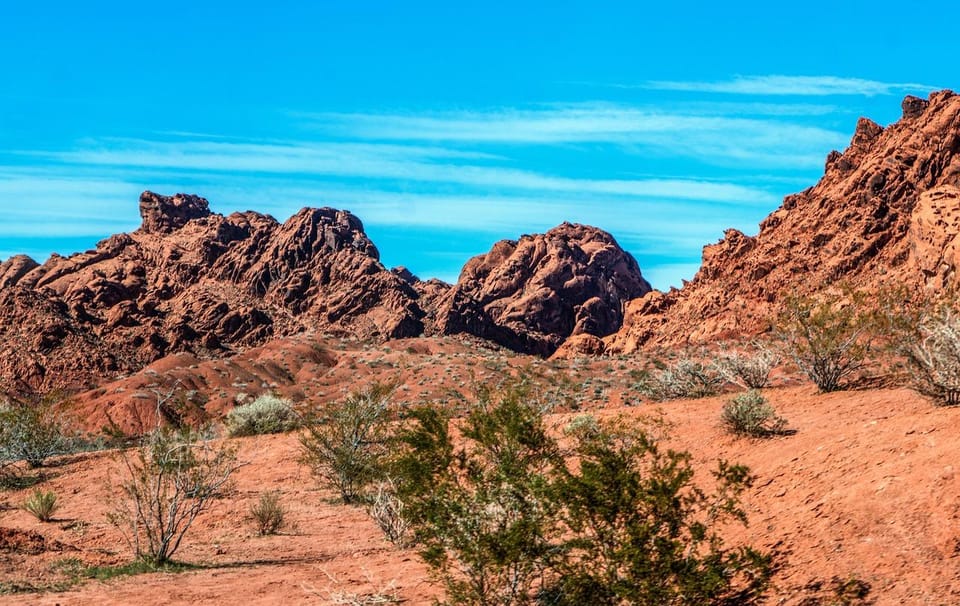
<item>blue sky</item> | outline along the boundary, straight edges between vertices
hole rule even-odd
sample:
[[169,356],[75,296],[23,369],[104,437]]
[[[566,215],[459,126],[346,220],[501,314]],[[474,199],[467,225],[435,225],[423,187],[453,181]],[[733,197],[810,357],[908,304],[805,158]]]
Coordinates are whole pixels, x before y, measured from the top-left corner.
[[561,2],[306,2],[172,2],[159,3],[11,1],[0,10],[0,260],[22,251],[42,261],[51,253],[83,251],[105,236],[138,227],[137,197],[142,190],[199,193],[219,212],[254,209],[284,220],[305,205],[347,208],[361,218],[387,266],[403,264],[420,276],[454,280],[464,262],[499,239],[543,231],[567,219],[609,230],[635,256],[654,287],[665,288],[695,274],[703,245],[718,240],[727,226],[756,234],[758,222],[790,194],[815,183],[830,149],[844,149],[861,114],[886,125],[899,117],[901,96],[960,86],[955,30],[960,8],[949,2],[925,2],[922,9],[887,2],[719,3]]

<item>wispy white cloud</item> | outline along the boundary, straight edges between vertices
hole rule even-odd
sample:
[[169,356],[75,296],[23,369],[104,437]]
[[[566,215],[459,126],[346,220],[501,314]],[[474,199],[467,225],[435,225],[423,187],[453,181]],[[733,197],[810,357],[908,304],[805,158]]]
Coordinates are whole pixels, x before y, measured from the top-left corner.
[[30,154],[67,164],[188,171],[209,171],[246,174],[267,173],[289,174],[317,178],[327,177],[377,179],[451,184],[493,190],[501,189],[584,193],[703,200],[724,203],[744,203],[771,202],[776,199],[763,189],[732,183],[685,179],[606,179],[572,178],[501,166],[460,163],[459,159],[487,159],[487,155],[463,155],[437,149],[375,144],[294,144],[282,145],[199,141],[167,142],[125,140],[101,142],[78,150],[60,152],[30,152]]
[[[627,150],[654,148],[662,153],[692,157],[708,162],[727,164],[733,159],[748,161],[757,166],[795,167],[808,168],[822,164],[825,151],[842,145],[847,138],[846,134],[816,126],[770,116],[777,104],[739,104],[692,107],[671,111],[596,103],[529,109],[505,109],[482,112],[455,112],[426,115],[336,113],[314,114],[307,117],[314,129],[331,135],[369,140],[447,143],[481,145],[505,144],[520,145],[541,145],[595,143],[618,145]],[[763,117],[749,117],[751,111],[764,112]]]
[[904,91],[917,91],[928,92],[939,87],[915,83],[893,83],[860,78],[828,76],[757,75],[759,76],[738,76],[730,80],[705,82],[657,80],[635,85],[613,85],[622,88],[638,88],[654,90],[685,91],[704,93],[719,93],[740,95],[836,96],[850,95],[869,96],[897,94]]

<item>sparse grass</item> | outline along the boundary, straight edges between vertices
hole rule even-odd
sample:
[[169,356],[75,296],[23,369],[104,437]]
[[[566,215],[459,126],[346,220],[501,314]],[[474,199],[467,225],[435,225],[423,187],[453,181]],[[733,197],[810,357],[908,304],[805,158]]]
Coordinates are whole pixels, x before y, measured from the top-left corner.
[[54,515],[59,509],[58,499],[56,493],[52,491],[44,491],[37,489],[26,499],[22,505],[22,509],[28,512],[41,522],[48,522],[52,520]]
[[283,529],[286,524],[286,510],[279,500],[279,491],[269,491],[261,494],[259,501],[251,507],[250,512],[255,523],[258,535],[262,536],[278,534]]

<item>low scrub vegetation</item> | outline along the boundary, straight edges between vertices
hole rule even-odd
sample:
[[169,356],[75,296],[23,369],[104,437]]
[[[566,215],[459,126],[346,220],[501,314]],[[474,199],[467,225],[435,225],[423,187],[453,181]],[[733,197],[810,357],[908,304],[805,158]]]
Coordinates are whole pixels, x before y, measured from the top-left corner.
[[336,488],[345,503],[358,503],[364,500],[371,485],[384,477],[383,461],[388,451],[392,413],[389,405],[394,385],[376,383],[366,388],[353,392],[341,402],[330,404],[309,418],[305,425],[305,431],[301,438],[301,461],[309,467],[314,475]]
[[76,452],[84,446],[78,436],[69,430],[61,415],[49,403],[29,404],[17,404],[10,403],[0,405],[0,465],[24,460],[32,468],[42,467],[50,457]]
[[139,447],[120,453],[125,478],[120,486],[121,495],[116,507],[107,518],[122,532],[133,549],[136,559],[143,560],[154,566],[161,566],[171,561],[197,516],[211,507],[213,499],[226,489],[232,475],[238,468],[236,447],[228,444],[214,444],[197,431],[185,428],[176,430],[164,428],[145,436]]
[[766,437],[783,433],[785,429],[787,421],[776,414],[774,409],[760,392],[756,390],[751,390],[737,395],[726,402],[721,413],[721,419],[724,426],[731,432],[735,434],[753,437]]
[[265,434],[282,433],[294,430],[300,425],[300,418],[293,408],[293,403],[288,399],[269,394],[265,394],[258,397],[250,403],[233,408],[227,415],[225,421],[228,433],[233,437]]
[[713,365],[719,375],[728,382],[739,386],[745,389],[762,389],[768,385],[771,372],[780,363],[780,355],[765,345],[754,342],[752,346],[752,352],[736,351],[727,351],[719,354],[714,361]]
[[866,366],[876,331],[875,318],[862,293],[847,290],[837,295],[824,294],[820,298],[808,297],[789,297],[778,322],[778,331],[786,352],[796,364],[817,386],[821,392],[833,392],[844,387],[845,382]]
[[899,350],[911,364],[910,383],[915,390],[943,405],[960,405],[960,315],[948,306],[936,310],[924,312],[911,321],[901,320],[901,331],[894,340]]
[[683,358],[673,364],[651,371],[643,378],[638,387],[641,393],[655,400],[665,400],[686,398],[693,399],[717,395],[722,385],[723,381],[713,366],[688,358]]
[[280,496],[278,491],[269,491],[261,494],[259,501],[251,507],[250,513],[255,525],[258,535],[262,536],[278,534],[286,524],[286,510],[280,501]]

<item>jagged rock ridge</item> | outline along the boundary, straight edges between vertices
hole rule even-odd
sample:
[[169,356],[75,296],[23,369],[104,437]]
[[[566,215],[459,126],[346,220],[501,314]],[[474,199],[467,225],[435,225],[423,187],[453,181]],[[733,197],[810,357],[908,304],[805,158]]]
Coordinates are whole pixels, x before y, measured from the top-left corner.
[[525,353],[550,354],[570,335],[607,335],[619,328],[625,302],[650,290],[634,260],[605,232],[585,226],[565,224],[541,236],[525,236],[518,242],[499,242],[492,252],[469,262],[457,287],[435,280],[421,281],[405,269],[386,270],[358,218],[348,212],[327,208],[305,208],[282,224],[270,216],[248,211],[225,216],[211,212],[207,200],[185,193],[167,197],[146,191],[138,201],[143,225],[133,233],[112,235],[89,251],[65,257],[54,255],[43,265],[21,255],[0,264],[0,392],[21,393],[90,387],[105,379],[135,371],[164,356],[184,351],[203,357],[219,357],[278,338],[305,332],[329,333],[377,341],[423,335],[471,333]]
[[413,287],[381,266],[377,249],[365,235],[360,220],[347,212],[329,208],[303,209],[282,225],[270,216],[248,211],[227,216],[211,213],[206,199],[180,194],[170,197],[145,192],[139,200],[143,226],[133,233],[115,235],[99,243],[96,249],[66,257],[55,256],[41,266],[26,257],[14,257],[0,265],[0,377],[6,390],[18,392],[88,384],[111,374],[130,372],[173,351],[190,351],[214,354],[230,347],[258,345],[271,337],[313,330],[353,335],[363,338],[395,338],[422,334],[424,314]]
[[753,238],[731,229],[719,243],[704,247],[702,267],[691,282],[667,293],[654,292],[629,304],[622,330],[605,340],[608,351],[627,352],[653,345],[705,344],[728,338],[738,338],[762,331],[784,297],[792,293],[812,293],[838,281],[863,289],[876,289],[892,283],[934,289],[955,283],[960,254],[960,98],[949,91],[935,92],[926,100],[910,96],[904,99],[902,119],[886,128],[861,117],[849,147],[844,152],[832,151],[827,158],[824,176],[816,186],[785,198],[782,205],[761,223],[758,235]]

